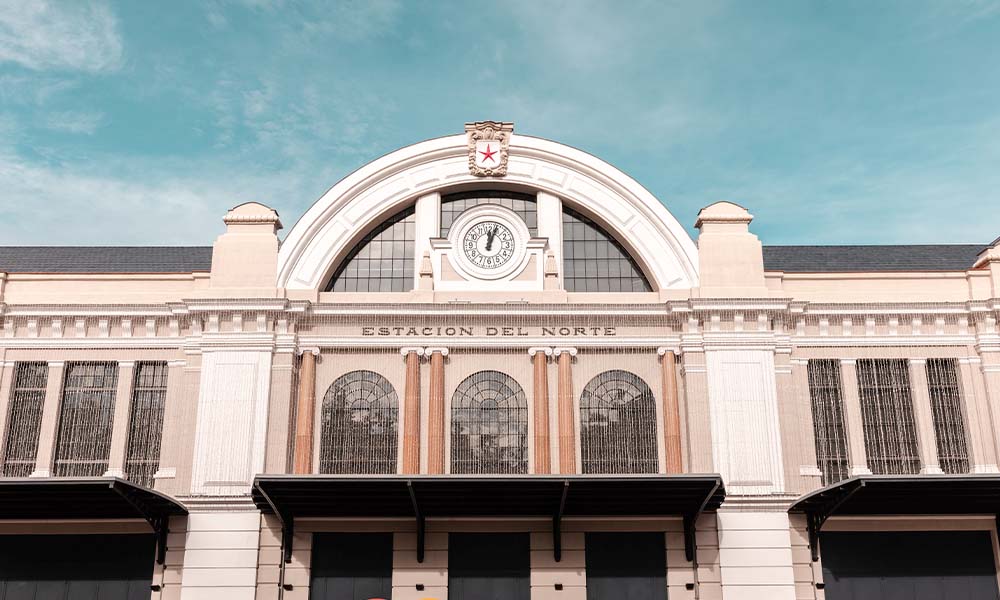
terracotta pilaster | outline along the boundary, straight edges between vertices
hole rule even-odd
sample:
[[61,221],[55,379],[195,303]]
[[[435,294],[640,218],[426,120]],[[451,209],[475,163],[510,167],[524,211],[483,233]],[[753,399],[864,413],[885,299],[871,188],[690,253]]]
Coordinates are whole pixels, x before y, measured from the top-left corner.
[[558,418],[559,440],[559,474],[572,474],[576,472],[576,446],[574,396],[572,378],[572,357],[577,354],[576,348],[554,348],[554,353],[558,361]]
[[294,474],[312,474],[312,464],[314,441],[314,423],[316,388],[316,372],[315,363],[318,350],[307,350],[302,355],[299,374],[299,386],[296,410],[295,442],[294,451]]
[[427,472],[431,474],[443,474],[445,463],[445,425],[444,370],[444,357],[448,355],[448,348],[427,348],[426,352],[430,357],[429,401],[428,412],[428,449]]
[[675,356],[674,350],[670,348],[659,348],[657,352],[661,355],[662,381],[664,446],[666,462],[666,473],[671,474],[683,473],[681,438],[681,427]]
[[404,397],[404,420],[403,452],[402,473],[407,474],[419,473],[420,467],[420,358],[424,353],[423,348],[415,347],[401,348],[401,353],[404,357],[406,373]]
[[551,348],[533,348],[528,348],[528,353],[533,362],[534,461],[534,474],[551,474],[551,460],[549,426],[549,402],[547,373],[548,369],[548,357],[553,353]]

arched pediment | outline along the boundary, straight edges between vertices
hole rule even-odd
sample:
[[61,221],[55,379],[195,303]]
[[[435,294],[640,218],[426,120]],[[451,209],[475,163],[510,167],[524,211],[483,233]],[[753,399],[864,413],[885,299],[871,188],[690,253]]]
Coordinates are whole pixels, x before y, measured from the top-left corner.
[[641,185],[611,165],[585,152],[551,141],[523,135],[510,136],[508,173],[504,178],[478,177],[470,173],[466,135],[455,135],[422,142],[390,153],[358,169],[331,188],[298,220],[280,247],[278,263],[278,288],[321,290],[338,259],[361,231],[422,195],[463,185],[489,185],[501,180],[505,185],[546,192],[562,198],[569,205],[600,220],[633,252],[636,259],[642,263],[657,289],[697,287],[698,283],[697,247],[679,222]]

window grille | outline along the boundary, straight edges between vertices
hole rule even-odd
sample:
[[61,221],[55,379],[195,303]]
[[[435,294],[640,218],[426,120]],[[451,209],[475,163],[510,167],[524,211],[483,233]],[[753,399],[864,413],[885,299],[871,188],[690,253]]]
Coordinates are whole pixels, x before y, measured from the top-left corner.
[[926,364],[926,369],[939,464],[943,472],[953,474],[968,473],[970,468],[966,430],[962,407],[962,401],[957,372],[957,362],[953,359],[929,359]]
[[451,472],[470,474],[527,474],[527,446],[528,414],[526,397],[520,385],[512,377],[497,371],[488,370],[475,373],[462,381],[452,396],[451,413]]
[[48,365],[44,362],[20,362],[15,365],[13,384],[11,390],[6,443],[3,458],[2,476],[7,477],[27,477],[34,471],[47,383]]
[[822,485],[832,484],[847,478],[849,474],[849,461],[842,393],[842,383],[839,360],[809,360],[807,367],[817,462],[822,475]]
[[876,474],[914,474],[919,473],[920,465],[912,403],[908,367],[906,359],[867,359],[856,361],[866,449],[869,469]]
[[610,370],[599,374],[588,382],[580,396],[580,425],[582,468],[583,473],[654,473],[658,472],[656,406],[654,396],[647,384],[638,376],[625,370]]
[[391,474],[396,472],[398,444],[398,399],[394,388],[383,376],[368,370],[356,370],[339,377],[328,389],[323,399],[320,459],[320,472],[334,474]]
[[334,274],[326,291],[343,292],[400,292],[412,290],[414,281],[415,225],[415,209],[411,207],[388,219],[366,235],[355,245]]
[[617,240],[600,226],[588,218],[564,206],[563,211],[563,278],[565,290],[571,292],[651,292],[651,286],[637,263]]
[[167,378],[168,368],[166,362],[141,362],[136,365],[132,390],[129,429],[125,466],[125,477],[134,483],[148,487],[153,487],[153,476],[159,467],[160,448],[167,389]]
[[54,466],[55,476],[100,476],[107,471],[113,427],[113,417],[118,375],[118,364],[113,362],[89,362],[85,363],[68,363],[65,375]]
[[454,222],[460,214],[472,207],[482,205],[497,205],[510,209],[524,221],[531,235],[537,235],[537,199],[532,195],[503,191],[474,191],[447,195],[442,197],[440,213],[441,219],[441,237],[447,237]]

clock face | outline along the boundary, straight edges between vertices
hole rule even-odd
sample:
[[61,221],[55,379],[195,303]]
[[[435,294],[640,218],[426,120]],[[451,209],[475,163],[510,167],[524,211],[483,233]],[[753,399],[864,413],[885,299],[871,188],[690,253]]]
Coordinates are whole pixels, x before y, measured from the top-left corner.
[[480,268],[490,270],[497,269],[507,264],[514,255],[516,242],[515,237],[510,228],[504,224],[496,221],[487,220],[478,223],[470,228],[465,234],[462,240],[462,247],[465,257],[474,265]]

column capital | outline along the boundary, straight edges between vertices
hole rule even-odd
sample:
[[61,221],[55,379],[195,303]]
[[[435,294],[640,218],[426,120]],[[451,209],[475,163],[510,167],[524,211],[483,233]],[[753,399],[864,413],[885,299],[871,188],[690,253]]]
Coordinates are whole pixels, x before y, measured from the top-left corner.
[[577,348],[573,347],[554,347],[553,352],[554,356],[558,357],[562,354],[565,353],[571,356],[576,356],[578,352]]
[[436,352],[442,355],[440,356],[447,357],[449,354],[449,349],[446,347],[425,347],[424,350],[425,355],[429,356]]
[[136,364],[136,360],[119,360],[117,364],[119,368],[134,368]]
[[927,362],[927,358],[909,358],[907,363],[911,366],[924,366]]
[[529,347],[527,350],[528,355],[533,358],[536,354],[541,353],[548,357],[553,355],[553,348],[549,347]]
[[418,356],[422,356],[425,354],[425,350],[423,347],[413,346],[406,347],[400,347],[400,354],[405,357],[410,353],[414,353]]
[[317,347],[299,347],[296,352],[297,355],[302,355],[308,353],[318,357],[320,353],[320,349]]
[[858,359],[840,359],[840,364],[843,366],[856,366],[857,360]]
[[662,357],[668,353],[675,355],[675,356],[679,354],[678,348],[671,346],[662,346],[657,348],[657,355]]
[[803,358],[790,358],[789,361],[792,366],[807,366],[809,361]]
[[57,368],[64,367],[66,363],[66,361],[59,360],[57,361],[48,361],[47,363],[48,367],[53,368]]

